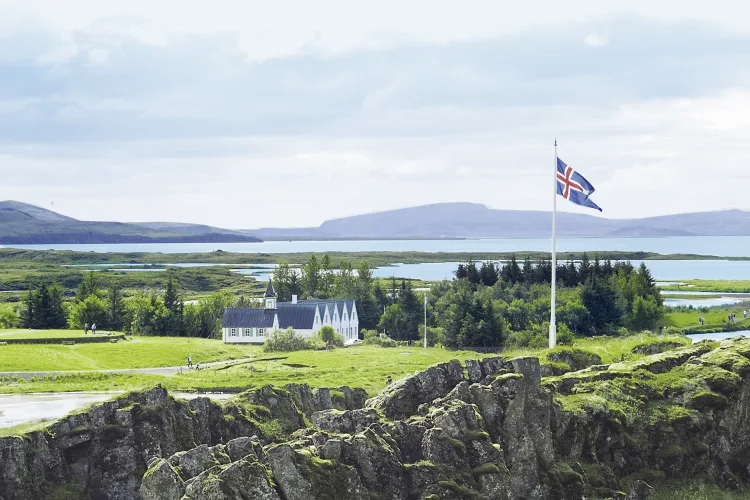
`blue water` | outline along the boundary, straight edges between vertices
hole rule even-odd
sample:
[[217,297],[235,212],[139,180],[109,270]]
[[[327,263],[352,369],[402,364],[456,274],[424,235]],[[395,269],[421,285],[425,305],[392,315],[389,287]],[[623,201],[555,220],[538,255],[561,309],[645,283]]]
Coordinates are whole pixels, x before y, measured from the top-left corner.
[[[13,245],[14,248],[49,249],[104,252],[157,252],[168,253],[209,252],[221,249],[228,252],[255,253],[331,252],[335,251],[350,252],[383,251],[389,252],[408,251],[441,252],[495,252],[550,251],[550,239],[465,239],[461,240],[388,240],[328,241],[271,241],[256,243],[155,243],[133,244],[63,245],[50,244],[40,245]],[[613,250],[622,251],[647,251],[665,254],[686,253],[735,257],[750,256],[750,236],[731,237],[675,237],[653,238],[559,238],[557,242],[559,251],[564,258],[564,252]]]
[[739,337],[750,337],[750,330],[742,330],[744,331],[726,332],[719,332],[703,334],[697,334],[687,335],[688,338],[692,339],[693,343],[698,342],[704,340],[712,340],[719,341]]

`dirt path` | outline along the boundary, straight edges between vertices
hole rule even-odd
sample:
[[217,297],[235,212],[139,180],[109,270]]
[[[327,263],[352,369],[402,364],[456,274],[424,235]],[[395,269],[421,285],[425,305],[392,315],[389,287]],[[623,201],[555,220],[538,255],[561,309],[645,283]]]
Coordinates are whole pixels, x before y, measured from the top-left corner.
[[[14,377],[28,379],[36,377],[44,377],[78,373],[103,373],[126,374],[139,374],[169,376],[187,372],[189,368],[185,365],[180,366],[149,368],[120,369],[98,370],[80,370],[58,371],[36,371],[34,372],[22,371],[0,372],[0,377]],[[254,358],[242,358],[240,359],[227,360],[200,364],[200,369],[220,367],[237,363],[244,363],[252,360]]]

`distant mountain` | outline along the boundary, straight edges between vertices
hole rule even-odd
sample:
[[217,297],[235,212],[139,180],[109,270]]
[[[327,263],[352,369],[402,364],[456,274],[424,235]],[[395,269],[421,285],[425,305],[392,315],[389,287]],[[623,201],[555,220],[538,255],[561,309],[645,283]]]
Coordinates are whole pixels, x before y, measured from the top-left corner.
[[25,244],[45,244],[148,243],[154,242],[167,243],[180,243],[207,242],[214,243],[237,242],[257,242],[261,240],[251,235],[207,226],[183,224],[155,223],[154,227],[143,225],[113,222],[80,221],[49,210],[15,201],[2,201],[0,205],[0,245]]
[[[538,238],[549,237],[551,232],[551,212],[538,211],[495,210],[480,204],[468,203],[441,203],[340,218],[326,221],[318,227],[302,228],[242,230],[247,234],[251,233],[265,239],[412,238],[473,238],[484,237],[507,238]],[[677,236],[723,236],[750,235],[750,212],[735,210],[691,213],[636,219],[609,219],[598,216],[558,212],[557,227],[559,236],[568,237],[654,237]]]

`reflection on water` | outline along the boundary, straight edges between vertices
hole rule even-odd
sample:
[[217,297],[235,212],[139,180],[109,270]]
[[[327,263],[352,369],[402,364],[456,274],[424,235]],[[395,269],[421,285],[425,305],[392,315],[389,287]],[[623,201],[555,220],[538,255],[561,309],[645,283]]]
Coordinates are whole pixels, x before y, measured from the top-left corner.
[[742,330],[744,331],[726,332],[720,332],[701,334],[697,334],[687,335],[688,338],[692,339],[693,343],[698,342],[704,340],[710,340],[719,341],[728,339],[732,338],[743,337],[750,337],[750,330]]

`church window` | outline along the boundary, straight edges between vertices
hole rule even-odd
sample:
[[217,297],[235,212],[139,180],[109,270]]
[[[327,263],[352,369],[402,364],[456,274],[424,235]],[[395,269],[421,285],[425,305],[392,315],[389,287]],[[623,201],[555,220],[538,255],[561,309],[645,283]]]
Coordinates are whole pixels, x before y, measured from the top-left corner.
[[236,337],[237,335],[237,330],[236,328],[232,328],[230,334],[232,337]]
[[261,328],[259,328],[258,331],[258,336],[262,337],[265,336],[265,329]]
[[246,336],[250,336],[251,334],[251,330],[250,328],[246,328],[244,332],[245,337]]

